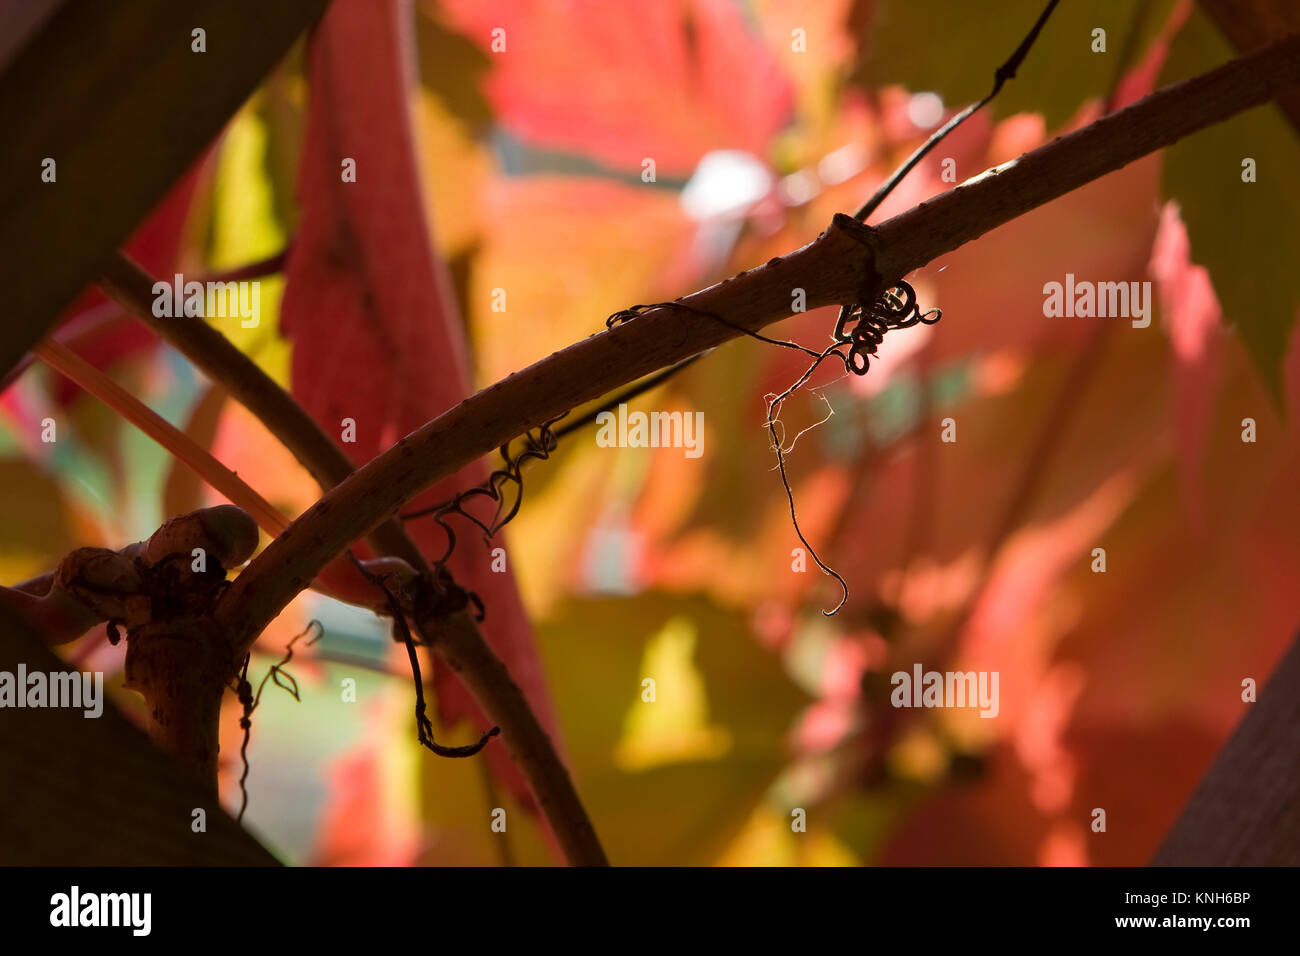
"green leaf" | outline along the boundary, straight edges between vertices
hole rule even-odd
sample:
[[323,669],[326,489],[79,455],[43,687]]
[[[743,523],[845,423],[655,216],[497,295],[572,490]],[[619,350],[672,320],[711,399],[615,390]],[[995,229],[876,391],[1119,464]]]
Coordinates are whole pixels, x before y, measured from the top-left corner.
[[[1294,173],[1300,166],[1300,142],[1276,105],[1265,104],[1183,140],[1166,150],[1162,189],[1165,196],[1178,201],[1189,236],[1192,259],[1208,269],[1226,321],[1235,326],[1273,398],[1281,403],[1281,366],[1300,302],[1300,237],[1293,226],[1300,217],[1300,184]],[[1231,47],[1203,15],[1196,11],[1174,39],[1159,81],[1161,86],[1199,74],[1236,57]],[[1244,158],[1256,160],[1256,183],[1242,182]]]
[[[230,120],[223,138],[214,173],[211,202],[211,227],[208,265],[215,270],[231,268],[276,254],[285,248],[288,238],[278,212],[272,170],[272,130],[261,114],[253,109],[243,109]],[[245,329],[240,321],[230,318],[209,320],[221,333],[247,355],[255,359],[279,384],[287,386],[290,349],[279,333],[279,314],[286,281],[280,274],[260,278],[260,320],[255,328]]]
[[[979,100],[991,90],[996,69],[1013,53],[1042,12],[1045,0],[1005,0],[986,12],[977,5],[955,6],[948,0],[879,0],[862,42],[866,55],[852,79],[862,85],[900,84],[913,91],[933,91],[954,108]],[[1086,100],[1103,97],[1114,79],[1125,40],[1133,24],[1135,4],[1065,2],[1054,11],[1018,73],[991,104],[995,116],[1002,117],[1024,112],[1041,113],[1049,130],[1066,123]],[[1173,0],[1155,0],[1142,22],[1137,53],[1130,62],[1135,64],[1169,15]],[[1093,52],[1093,30],[1106,30],[1106,52]]]
[[451,114],[462,120],[471,131],[483,129],[492,121],[492,110],[482,92],[482,84],[489,70],[489,57],[477,44],[444,23],[439,10],[430,3],[417,6],[415,30],[421,84],[441,100]]
[[5,531],[4,549],[0,554],[0,579],[8,584],[51,570],[65,553],[79,545],[74,520],[64,494],[52,476],[37,465],[21,459],[0,459],[0,525]]
[[[808,700],[783,671],[779,659],[757,645],[743,613],[722,608],[705,599],[654,593],[628,599],[575,602],[564,606],[539,631],[539,641],[578,786],[612,862],[622,865],[702,865],[712,863],[740,830],[786,761],[785,737],[797,712]],[[655,702],[643,701],[643,679],[655,678]],[[640,715],[641,708],[663,708],[664,714]]]

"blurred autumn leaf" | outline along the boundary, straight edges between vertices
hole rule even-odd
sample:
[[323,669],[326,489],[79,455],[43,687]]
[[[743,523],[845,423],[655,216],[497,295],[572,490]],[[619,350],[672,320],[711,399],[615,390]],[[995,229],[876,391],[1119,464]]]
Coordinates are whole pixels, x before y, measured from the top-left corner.
[[[1300,302],[1300,278],[1294,266],[1300,259],[1300,237],[1290,225],[1300,219],[1300,184],[1290,172],[1300,166],[1300,141],[1294,128],[1273,103],[1256,108],[1185,139],[1166,150],[1162,192],[1178,202],[1190,238],[1192,260],[1207,267],[1226,320],[1235,327],[1276,403],[1281,401],[1282,360],[1291,339]],[[1184,79],[1233,58],[1233,50],[1201,12],[1195,11],[1173,41],[1159,81],[1163,84]],[[1249,160],[1251,181],[1246,181]]]
[[[589,0],[563,5],[511,1],[485,4],[472,0],[443,0],[450,20],[484,49],[504,43],[508,55],[489,56],[494,65],[485,85],[499,123],[526,142],[588,155],[615,169],[641,172],[644,158],[654,159],[660,176],[687,176],[709,149],[733,148],[761,154],[767,141],[787,119],[792,89],[774,57],[746,21],[741,7],[727,0],[691,0],[642,6],[632,18],[618,5]],[[733,95],[738,88],[746,91],[744,98]]]
[[38,465],[23,459],[0,459],[0,527],[4,528],[4,548],[0,552],[0,575],[6,583],[21,581],[50,569],[68,551],[82,544],[80,536],[83,531],[70,513],[70,507],[59,488]]
[[416,7],[415,30],[421,86],[433,93],[445,109],[468,127],[471,132],[478,132],[492,121],[493,114],[482,91],[483,80],[489,69],[490,58],[482,48],[462,33],[448,27],[441,4],[425,0]]
[[[787,759],[785,735],[806,696],[783,674],[778,657],[756,645],[745,615],[702,598],[647,592],[634,598],[578,601],[556,609],[551,619],[538,625],[539,640],[578,782],[611,857],[629,865],[709,864],[735,835]],[[644,700],[646,678],[654,681],[655,702]]]

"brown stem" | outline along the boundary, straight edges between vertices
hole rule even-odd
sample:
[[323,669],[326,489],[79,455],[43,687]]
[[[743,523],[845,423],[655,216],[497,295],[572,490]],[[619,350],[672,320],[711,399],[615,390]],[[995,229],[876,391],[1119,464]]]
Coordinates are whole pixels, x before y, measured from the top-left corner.
[[19,617],[50,646],[65,644],[80,637],[104,620],[60,588],[51,588],[42,594],[31,593],[21,586],[0,588],[0,604]]
[[47,339],[33,346],[33,353],[47,364],[103,402],[125,419],[129,421],[191,469],[214,489],[245,508],[269,534],[277,534],[288,525],[287,518],[210,453],[119,385],[68,348],[52,339]]
[[[680,300],[687,306],[752,330],[788,316],[795,288],[805,291],[807,308],[856,302],[881,280],[891,281],[1002,224],[1198,130],[1262,103],[1300,81],[1300,36],[1294,36],[1193,79],[1163,89],[1125,109],[992,170],[871,230],[842,214],[810,245]],[[741,334],[724,323],[695,317],[687,310],[662,306],[569,347],[485,389],[399,441],[330,492],[255,559],[221,599],[217,615],[246,645],[333,556],[395,512],[423,489],[521,433],[634,380]]]
[[[245,482],[184,433],[68,348],[51,339],[47,339],[33,347],[33,352],[47,364],[98,398],[149,436],[212,487],[247,510],[270,535],[276,535],[288,526],[289,520]],[[382,593],[366,582],[349,562],[338,560],[326,569],[311,586],[343,601],[381,611],[385,606]]]
[[607,866],[608,861],[566,768],[522,692],[498,657],[479,635],[472,618],[462,612],[456,615],[420,622],[421,633],[434,639],[434,648],[466,684],[501,728],[503,741],[533,787],[534,794],[547,819],[566,821],[566,826],[554,829],[566,858],[577,865]]
[[290,250],[287,244],[286,247],[268,257],[239,266],[203,275],[193,280],[205,285],[210,282],[232,282],[252,280],[275,275],[283,272]]

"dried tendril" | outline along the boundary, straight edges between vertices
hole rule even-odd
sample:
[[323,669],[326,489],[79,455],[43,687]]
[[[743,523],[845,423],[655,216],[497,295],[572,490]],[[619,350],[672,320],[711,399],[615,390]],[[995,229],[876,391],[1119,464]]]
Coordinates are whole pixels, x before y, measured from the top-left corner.
[[286,646],[284,656],[263,676],[255,695],[248,679],[248,671],[251,660],[251,652],[245,656],[240,673],[233,688],[242,707],[240,723],[243,735],[240,751],[242,771],[239,783],[241,794],[241,805],[236,819],[241,822],[248,805],[247,779],[251,770],[247,752],[251,737],[251,719],[254,711],[260,703],[262,693],[269,679],[286,691],[297,701],[302,701],[296,679],[285,669],[292,659],[296,643],[310,633],[315,632],[304,646],[312,646],[324,636],[323,625],[317,620],[312,620],[303,631],[291,638]]
[[406,619],[408,610],[415,605],[411,596],[406,595],[400,581],[395,581],[392,575],[373,574],[349,549],[348,557],[367,580],[384,593],[393,623],[393,638],[405,646],[411,668],[416,697],[415,716],[419,743],[438,756],[449,758],[464,758],[474,756],[484,748],[490,739],[500,734],[500,727],[494,726],[474,744],[452,747],[438,744],[434,737],[432,723],[427,713],[422,674],[414,639]]

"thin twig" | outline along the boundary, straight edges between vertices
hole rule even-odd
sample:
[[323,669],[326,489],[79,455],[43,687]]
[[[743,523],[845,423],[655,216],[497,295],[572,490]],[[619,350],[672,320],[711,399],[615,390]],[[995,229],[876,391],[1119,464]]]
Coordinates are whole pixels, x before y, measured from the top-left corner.
[[211,486],[246,511],[271,535],[277,535],[288,527],[290,520],[213,456],[178,429],[65,346],[51,339],[45,339],[33,348],[34,353],[44,362],[105,403],[157,442]]
[[513,759],[533,785],[534,794],[546,820],[562,820],[567,825],[554,831],[566,859],[588,865],[607,865],[608,860],[593,827],[582,806],[568,771],[545,731],[529,707],[522,691],[488,645],[475,637],[472,618],[465,612],[423,621],[417,616],[420,633],[434,635],[439,653],[460,676],[502,729],[502,738]]
[[288,243],[284,248],[268,257],[239,266],[213,272],[199,277],[195,280],[206,286],[210,282],[232,282],[252,280],[275,275],[283,272],[290,250]]
[[996,70],[993,88],[984,98],[970,105],[950,119],[947,123],[928,138],[877,190],[873,195],[853,216],[863,223],[906,175],[943,139],[972,115],[994,99],[1005,83],[1014,77],[1059,0],[1050,0],[1027,35],[1008,60]]

